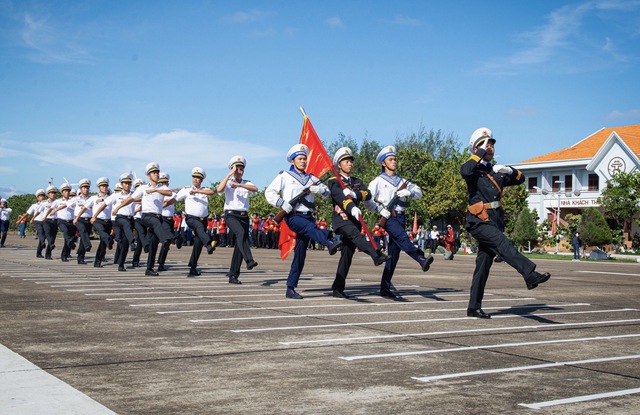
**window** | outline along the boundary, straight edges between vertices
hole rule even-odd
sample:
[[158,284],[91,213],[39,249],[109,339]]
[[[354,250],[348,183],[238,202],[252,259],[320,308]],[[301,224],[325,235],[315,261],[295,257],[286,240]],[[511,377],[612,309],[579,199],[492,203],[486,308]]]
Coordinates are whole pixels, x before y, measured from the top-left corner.
[[529,177],[528,180],[528,192],[531,193],[536,193],[538,192],[537,189],[533,188],[538,186],[538,181],[537,177]]
[[560,184],[556,182],[560,181],[560,177],[558,176],[552,176],[552,191],[554,192],[558,192],[560,188]]
[[564,179],[565,190],[566,192],[570,192],[573,190],[572,187],[572,175],[566,175]]
[[599,176],[596,174],[591,173],[593,174],[589,174],[588,179],[588,187],[589,191],[598,191],[599,189]]

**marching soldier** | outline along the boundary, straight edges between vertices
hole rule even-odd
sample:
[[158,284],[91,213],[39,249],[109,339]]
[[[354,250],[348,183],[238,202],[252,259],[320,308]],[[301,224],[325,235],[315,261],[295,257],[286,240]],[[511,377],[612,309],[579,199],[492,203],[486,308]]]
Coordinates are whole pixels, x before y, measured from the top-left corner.
[[39,211],[40,207],[44,202],[46,198],[45,189],[38,189],[36,192],[37,202],[31,205],[27,211],[25,215],[32,215],[32,219],[30,221],[34,226],[38,239],[38,243],[36,251],[36,258],[43,258],[42,252],[45,246],[46,237],[43,226],[43,215]]
[[248,214],[249,204],[249,196],[255,194],[258,190],[256,186],[249,181],[243,179],[246,162],[245,158],[241,156],[235,156],[230,159],[228,166],[231,171],[222,179],[217,188],[217,194],[225,194],[224,213],[227,225],[236,238],[229,271],[227,275],[229,279],[229,283],[240,284],[239,277],[242,261],[245,260],[248,271],[252,269],[259,264],[254,260],[251,251],[249,241],[249,218]]
[[[287,213],[284,219],[290,230],[296,233],[296,244],[294,250],[294,255],[287,281],[286,298],[303,299],[302,295],[295,291],[303,268],[308,244],[310,239],[328,247],[330,255],[334,255],[342,244],[342,241],[334,242],[330,239],[330,232],[326,230],[321,230],[317,228],[312,214],[314,209],[314,193],[326,198],[330,195],[329,189],[314,176],[306,173],[308,146],[301,144],[296,144],[287,152],[287,161],[291,163],[290,169],[279,174],[270,184],[265,191],[265,197],[272,206],[281,208]],[[309,193],[294,205],[288,203],[307,190]]]
[[[117,261],[118,267],[118,271],[125,272],[126,269],[124,265],[128,250],[135,251],[137,247],[133,233],[134,225],[135,203],[132,203],[120,209],[118,213],[113,215],[112,221],[116,236],[118,247]],[[122,173],[119,178],[121,189],[115,192],[106,198],[104,203],[98,209],[98,214],[108,206],[113,214],[113,208],[128,198],[131,194],[132,176],[127,173]]]
[[199,167],[192,168],[192,185],[184,187],[177,194],[175,201],[185,200],[185,222],[192,231],[194,236],[194,240],[189,265],[190,269],[187,277],[195,277],[201,275],[201,271],[197,270],[197,264],[203,248],[206,247],[209,255],[215,250],[215,244],[207,232],[208,218],[209,214],[208,205],[208,199],[214,195],[214,190],[202,186],[202,183],[206,177],[206,173],[204,169]]
[[150,162],[145,168],[145,172],[149,179],[149,184],[140,185],[134,192],[134,193],[114,208],[114,213],[117,215],[120,209],[132,203],[136,200],[140,200],[142,216],[141,224],[147,229],[148,257],[145,275],[150,276],[158,276],[159,274],[154,269],[158,245],[172,239],[172,235],[165,230],[162,224],[161,214],[165,196],[171,196],[173,191],[158,182],[160,170],[159,165],[154,162]]
[[71,250],[75,249],[74,239],[76,231],[76,227],[73,223],[73,208],[69,207],[70,195],[71,188],[68,182],[61,185],[60,189],[62,196],[61,198],[54,201],[44,215],[45,220],[50,216],[56,220],[58,229],[60,229],[62,233],[64,242],[61,254],[61,262],[68,262],[70,256]]
[[82,178],[79,183],[79,195],[72,199],[69,206],[74,208],[74,223],[77,228],[80,240],[77,252],[77,264],[86,264],[85,259],[86,252],[90,252],[92,245],[90,239],[90,237],[93,227],[90,220],[93,213],[91,209],[85,209],[85,204],[89,201],[90,197],[89,194],[91,183],[90,179]]
[[99,268],[103,267],[102,263],[105,259],[107,247],[111,244],[111,233],[112,227],[111,218],[112,210],[111,205],[106,204],[105,200],[109,195],[109,180],[105,177],[100,177],[97,181],[97,185],[99,190],[97,195],[91,196],[81,211],[80,216],[87,209],[91,209],[92,215],[90,221],[93,226],[99,235],[100,239],[94,260],[94,267]]
[[[182,245],[181,239],[177,240],[175,237],[173,216],[175,212],[175,206],[174,206],[176,194],[172,189],[172,196],[165,196],[162,212],[162,223],[166,232],[172,235],[172,240],[163,243],[160,249],[158,259],[158,272],[169,270],[165,266],[165,262],[170,248],[171,242],[176,241],[177,248],[180,249]],[[170,177],[169,173],[164,172],[160,172],[159,177],[159,183],[163,184],[168,187],[169,185]]]
[[45,232],[47,243],[45,254],[45,259],[52,260],[52,250],[55,249],[55,241],[58,229],[57,223],[53,217],[47,219],[46,212],[49,211],[52,205],[55,201],[57,190],[54,186],[51,185],[46,188],[47,198],[40,208],[40,213],[43,219],[43,228]]
[[[409,205],[407,198],[417,199],[422,197],[422,190],[415,184],[407,181],[396,174],[397,167],[396,150],[394,146],[386,146],[377,155],[376,162],[382,166],[382,173],[374,179],[368,186],[371,192],[372,200],[378,201],[383,206],[378,206],[372,202],[364,205],[370,210],[376,210],[387,219],[385,230],[388,234],[389,242],[387,251],[392,260],[386,261],[381,280],[380,296],[396,299],[396,295],[391,290],[391,280],[401,251],[405,252],[412,258],[419,263],[423,272],[428,271],[433,260],[432,254],[425,257],[425,253],[411,242],[405,230],[406,220],[404,211]],[[397,201],[394,206],[389,206],[395,197]]]
[[[343,244],[336,274],[332,287],[333,296],[339,298],[350,298],[344,291],[347,277],[356,247],[373,258],[374,265],[378,266],[392,258],[374,250],[372,243],[361,234],[362,226],[359,220],[362,215],[361,211],[358,207],[358,203],[371,200],[371,194],[360,179],[350,176],[353,169],[354,159],[351,149],[347,147],[342,147],[334,154],[333,163],[338,169],[339,177],[330,179],[329,184],[333,205],[332,226],[336,234],[340,235]],[[342,187],[338,180],[342,180]]]
[[[147,253],[148,251],[147,232],[145,227],[142,223],[142,219],[141,206],[138,202],[131,203],[134,213],[134,224],[136,243],[135,249],[132,247],[133,254],[132,259],[132,268],[139,267],[140,258],[143,248]],[[134,191],[141,185],[146,184],[141,178],[137,178],[134,182]]]
[[494,154],[495,140],[489,128],[479,128],[472,133],[469,144],[470,157],[461,167],[461,174],[467,184],[469,205],[465,228],[479,243],[476,265],[473,275],[467,312],[467,317],[492,318],[480,308],[485,287],[494,258],[497,254],[522,275],[528,289],[533,289],[550,278],[550,273],[541,274],[535,271],[536,265],[518,251],[504,233],[504,212],[501,202],[503,187],[518,185],[524,183],[525,178],[519,170],[508,166],[491,164]]

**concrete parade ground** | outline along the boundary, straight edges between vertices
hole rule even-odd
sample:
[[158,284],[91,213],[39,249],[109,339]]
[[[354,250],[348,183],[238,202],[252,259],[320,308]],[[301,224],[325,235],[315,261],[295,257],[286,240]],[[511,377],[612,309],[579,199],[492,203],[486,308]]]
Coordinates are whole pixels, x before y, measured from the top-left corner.
[[488,320],[465,317],[475,256],[458,254],[452,262],[437,254],[430,271],[422,274],[418,264],[403,253],[392,281],[402,298],[393,300],[377,296],[382,267],[374,267],[369,257],[357,252],[345,290],[353,299],[332,298],[330,289],[339,256],[329,256],[327,251],[310,251],[298,290],[304,297],[303,301],[284,298],[289,261],[281,261],[277,250],[253,249],[259,267],[241,273],[242,285],[229,284],[225,275],[233,249],[219,247],[211,256],[204,251],[200,259],[201,277],[186,278],[191,247],[171,248],[167,263],[170,269],[157,277],[145,276],[143,267],[118,272],[110,250],[104,268],[94,268],[92,262],[97,240],[84,265],[60,261],[61,237],[52,260],[37,259],[33,237],[20,239],[12,233],[0,255],[0,414],[536,414],[638,414],[640,406],[640,263],[539,260],[537,270],[552,274],[551,280],[528,292],[522,278],[505,263],[494,263],[482,308],[494,316]]

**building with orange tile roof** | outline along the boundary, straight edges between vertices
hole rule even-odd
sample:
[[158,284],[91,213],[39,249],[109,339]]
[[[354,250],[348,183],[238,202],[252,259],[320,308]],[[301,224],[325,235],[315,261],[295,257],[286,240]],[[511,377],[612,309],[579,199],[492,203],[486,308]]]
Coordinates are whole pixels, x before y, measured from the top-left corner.
[[[553,218],[556,211],[560,209],[560,220],[569,213],[579,214],[582,208],[590,206],[599,207],[598,199],[605,184],[616,171],[629,172],[640,170],[640,124],[603,128],[573,145],[569,147],[531,158],[514,165],[518,169],[527,177],[528,199],[529,208],[537,210],[541,221]],[[638,231],[638,224],[634,221],[630,235],[624,235],[628,238]]]

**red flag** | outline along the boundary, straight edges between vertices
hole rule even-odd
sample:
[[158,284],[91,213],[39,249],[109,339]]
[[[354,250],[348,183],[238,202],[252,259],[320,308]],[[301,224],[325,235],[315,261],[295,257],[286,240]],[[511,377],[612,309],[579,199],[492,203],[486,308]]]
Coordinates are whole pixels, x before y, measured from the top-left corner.
[[551,232],[552,235],[555,235],[557,231],[557,224],[556,213],[554,210]]
[[412,233],[415,235],[417,235],[418,231],[418,223],[417,212],[414,212],[414,216],[413,225]]
[[[333,168],[332,160],[327,153],[322,143],[314,129],[308,117],[305,114],[300,139],[300,143],[305,145],[309,148],[309,152],[307,156],[307,167],[306,172],[319,178]],[[280,229],[280,235],[278,244],[281,258],[284,261],[290,253],[294,250],[296,242],[295,233],[288,228],[285,221],[282,221]]]

